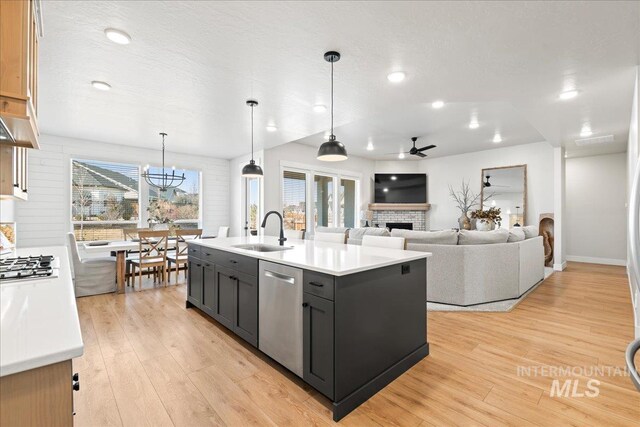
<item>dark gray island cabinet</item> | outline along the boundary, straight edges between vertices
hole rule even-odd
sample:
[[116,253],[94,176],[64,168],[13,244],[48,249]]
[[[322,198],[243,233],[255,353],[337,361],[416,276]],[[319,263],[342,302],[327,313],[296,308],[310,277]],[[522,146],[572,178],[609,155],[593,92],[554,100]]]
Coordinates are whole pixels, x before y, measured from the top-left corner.
[[[413,259],[343,275],[334,275],[305,268],[304,263],[290,263],[284,255],[280,261],[273,256],[266,261],[302,269],[302,283],[295,283],[291,278],[291,286],[300,286],[302,362],[302,379],[332,401],[334,421],[338,421],[429,354],[426,326],[426,258]],[[259,260],[264,254],[246,255],[211,247],[201,243],[189,245],[189,272],[186,307],[197,307],[255,347],[260,348],[259,312],[260,276]]]

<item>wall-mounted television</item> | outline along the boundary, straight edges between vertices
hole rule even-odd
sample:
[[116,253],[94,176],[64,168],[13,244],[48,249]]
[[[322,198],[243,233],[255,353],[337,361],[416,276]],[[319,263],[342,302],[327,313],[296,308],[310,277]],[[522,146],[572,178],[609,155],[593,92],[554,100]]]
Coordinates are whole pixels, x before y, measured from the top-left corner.
[[374,203],[427,203],[427,179],[426,174],[375,174],[375,190]]

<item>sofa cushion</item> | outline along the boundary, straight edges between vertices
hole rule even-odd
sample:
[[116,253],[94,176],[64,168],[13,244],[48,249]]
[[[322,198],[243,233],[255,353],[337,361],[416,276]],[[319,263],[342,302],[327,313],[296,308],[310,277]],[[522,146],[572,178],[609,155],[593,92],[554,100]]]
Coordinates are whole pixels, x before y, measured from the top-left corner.
[[512,242],[516,242],[525,240],[525,235],[524,230],[520,227],[515,227],[511,229],[510,228],[509,233],[508,242],[510,243]]
[[538,231],[538,227],[535,225],[530,225],[528,226],[522,227],[523,230],[525,235],[525,239],[528,239],[536,237],[539,235]]
[[396,237],[404,237],[407,244],[430,244],[453,245],[458,245],[458,232],[454,230],[434,231],[435,232],[395,229],[391,230],[391,236]]
[[458,243],[460,245],[477,245],[488,244],[507,243],[509,236],[509,230],[499,229],[498,230],[490,231],[464,230],[460,230],[459,234]]
[[349,239],[356,239],[361,240],[364,235],[383,236],[390,236],[390,232],[386,228],[372,227],[364,227],[362,228],[356,228],[348,230],[348,235]]

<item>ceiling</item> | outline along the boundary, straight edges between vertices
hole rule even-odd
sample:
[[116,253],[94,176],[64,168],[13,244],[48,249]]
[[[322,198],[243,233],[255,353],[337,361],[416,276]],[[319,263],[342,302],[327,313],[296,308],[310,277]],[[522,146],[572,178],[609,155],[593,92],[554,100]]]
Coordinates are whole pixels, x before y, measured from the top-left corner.
[[[380,154],[410,148],[408,137],[422,136],[418,144],[436,144],[429,157],[493,148],[492,135],[499,127],[504,146],[544,140],[554,145],[566,144],[570,152],[584,122],[590,123],[594,136],[614,134],[616,143],[597,149],[612,152],[625,150],[630,117],[634,76],[640,52],[640,2],[334,2],[60,1],[43,3],[45,36],[41,39],[39,124],[42,133],[159,149],[158,131],[168,132],[167,150],[234,159],[250,150],[250,112],[244,100],[255,97],[260,103],[255,112],[256,148],[267,148],[293,141],[318,145],[329,125],[329,114],[312,112],[315,103],[329,104],[329,66],[322,57],[325,50],[339,50],[343,57],[335,66],[335,133],[351,153],[374,158],[394,158]],[[130,33],[133,43],[124,46],[111,43],[102,32],[110,26]],[[558,101],[558,94],[569,85],[581,91],[574,100]],[[405,70],[407,79],[392,85],[385,76],[395,70]],[[91,80],[107,81],[113,88],[105,93],[91,87]],[[480,128],[471,131],[467,126],[472,112],[477,113]],[[446,101],[442,110],[431,110],[430,103],[439,99]],[[279,130],[269,133],[264,128],[273,123]],[[376,150],[365,150],[370,138]]]

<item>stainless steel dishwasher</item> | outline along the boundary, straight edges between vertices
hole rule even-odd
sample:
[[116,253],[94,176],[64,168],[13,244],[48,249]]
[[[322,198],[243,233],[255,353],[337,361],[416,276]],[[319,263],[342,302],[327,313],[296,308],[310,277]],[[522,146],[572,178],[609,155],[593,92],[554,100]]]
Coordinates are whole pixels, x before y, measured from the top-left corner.
[[303,375],[303,309],[302,305],[303,293],[303,271],[300,269],[260,260],[259,265],[259,349],[300,377]]

